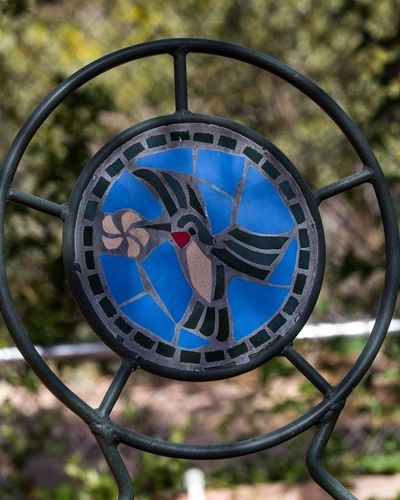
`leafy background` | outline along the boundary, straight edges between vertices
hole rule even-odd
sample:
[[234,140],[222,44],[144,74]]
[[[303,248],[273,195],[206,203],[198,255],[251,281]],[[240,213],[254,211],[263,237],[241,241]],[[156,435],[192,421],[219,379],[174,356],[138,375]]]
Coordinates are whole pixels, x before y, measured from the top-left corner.
[[[324,88],[350,115],[360,127],[383,166],[397,207],[400,195],[400,6],[398,0],[218,0],[134,0],[55,1],[51,0],[0,0],[0,158],[5,154],[15,134],[35,105],[57,84],[81,66],[113,50],[149,40],[180,36],[210,38],[233,42],[265,52],[300,70]],[[122,66],[96,79],[68,98],[40,130],[25,155],[14,186],[60,203],[67,201],[72,186],[88,159],[115,134],[144,119],[174,111],[172,60],[167,55]],[[193,111],[224,116],[258,130],[287,154],[314,189],[349,174],[361,165],[340,131],[313,103],[282,81],[255,68],[220,58],[191,54],[188,65],[190,106]],[[13,366],[1,368],[2,382],[0,484],[8,498],[26,498],[28,490],[32,498],[114,498],[115,489],[90,439],[87,451],[79,451],[79,424],[56,403],[40,405],[44,391],[29,370]],[[44,345],[97,339],[83,321],[65,283],[61,250],[61,223],[12,204],[7,212],[7,241],[8,271],[16,304],[34,342]],[[371,188],[365,185],[323,203],[321,210],[326,234],[328,259],[325,282],[313,316],[313,321],[341,321],[375,316],[383,281],[384,247],[378,209]],[[331,467],[347,481],[359,473],[399,473],[399,339],[391,338],[362,386],[352,397],[334,442],[328,452]],[[260,430],[263,412],[289,419],[317,399],[312,388],[283,363],[276,361],[237,382],[243,393],[227,397],[228,409],[214,400],[209,437],[253,435]],[[231,485],[276,479],[299,481],[306,478],[300,457],[307,440],[282,449],[266,469],[263,456],[219,464],[202,464],[212,484]],[[137,474],[137,489],[142,498],[161,498],[156,491],[182,489],[181,476],[188,463],[126,452],[132,472]],[[299,348],[332,380],[344,373],[362,347],[364,340],[341,339],[322,344],[302,342]],[[91,395],[98,380],[107,381],[115,368],[114,361],[54,365],[54,369],[78,391]],[[196,439],[195,429],[204,424],[202,410],[176,425],[173,418],[146,430],[179,440]],[[146,416],[157,411],[152,405],[134,406],[136,394],[134,385],[129,387],[117,415],[128,423],[146,427]],[[200,395],[219,393],[230,395],[231,380],[205,389],[184,385],[184,391],[198,391]],[[45,456],[58,472],[46,482],[38,471],[30,473],[32,461],[41,464]],[[136,382],[152,399],[161,381],[143,373]],[[279,380],[293,383],[293,393],[281,395]],[[12,344],[3,325],[0,327],[0,345]],[[162,391],[174,394],[175,383],[163,382]],[[61,429],[71,426],[75,422],[70,436]]]

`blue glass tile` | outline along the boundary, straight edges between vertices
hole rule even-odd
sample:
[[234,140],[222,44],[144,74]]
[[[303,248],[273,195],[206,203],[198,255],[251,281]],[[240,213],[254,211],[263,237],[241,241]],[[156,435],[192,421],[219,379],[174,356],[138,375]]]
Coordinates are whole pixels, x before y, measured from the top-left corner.
[[187,308],[192,296],[192,290],[186,279],[180,266],[176,252],[173,246],[167,240],[153,250],[151,254],[143,261],[143,267],[156,291],[172,316],[177,322],[182,317]]
[[286,298],[289,293],[288,289],[281,288],[255,283],[235,277],[231,281],[228,288],[228,302],[230,309],[233,327],[234,338],[238,341],[242,339],[258,328],[268,320],[273,317],[283,304]]
[[172,341],[174,334],[175,323],[165,314],[161,308],[150,295],[145,295],[137,300],[126,305],[121,308],[124,314],[135,323],[141,327],[146,329],[167,341]]
[[268,181],[264,175],[251,166],[248,171],[240,205],[237,216],[237,223],[242,226],[252,231],[265,234],[276,234],[288,232],[292,229],[294,221],[288,209],[270,181]]
[[214,235],[224,230],[230,225],[230,221],[232,206],[232,200],[228,197],[205,185],[199,184],[199,188],[203,199],[211,226],[212,234]]
[[269,280],[268,280],[270,284],[289,285],[292,283],[293,274],[296,264],[298,243],[297,240],[293,240],[289,245],[284,255],[281,259],[274,271]]
[[181,329],[178,344],[178,346],[183,348],[192,349],[198,348],[209,344],[209,341],[184,329]]
[[137,177],[128,172],[124,172],[112,186],[105,200],[101,209],[103,213],[114,213],[122,209],[131,209],[139,213],[144,217],[149,220],[153,219],[161,215],[163,209],[162,205]]
[[133,297],[144,290],[137,266],[136,261],[131,258],[104,253],[100,255],[100,261],[108,286],[111,292],[112,296],[116,303],[121,303]]
[[135,161],[135,165],[139,167],[146,167],[154,169],[160,169],[192,174],[193,172],[193,152],[191,148],[174,148],[168,150],[142,156]]
[[198,177],[208,181],[231,195],[235,195],[238,184],[241,178],[245,162],[245,158],[241,156],[208,149],[199,149],[198,152],[196,173]]

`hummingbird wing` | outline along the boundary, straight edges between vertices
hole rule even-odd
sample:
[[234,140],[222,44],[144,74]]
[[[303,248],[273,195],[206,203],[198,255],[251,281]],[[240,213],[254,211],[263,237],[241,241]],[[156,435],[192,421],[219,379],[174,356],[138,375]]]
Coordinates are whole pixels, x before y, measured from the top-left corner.
[[[262,235],[250,232],[244,228],[232,227],[216,235],[211,252],[224,264],[237,272],[256,279],[265,280],[276,260],[289,240],[290,235]],[[183,214],[178,223],[178,227],[182,227],[191,221],[197,228],[199,238],[203,243],[212,245],[213,241],[209,228],[209,222],[206,216],[201,196],[194,187],[190,185],[188,176],[184,174],[172,173],[161,170],[156,171],[143,168],[135,169],[133,174],[147,183],[157,194],[171,217],[182,210]],[[192,208],[198,214],[190,213],[184,213],[188,208]]]
[[270,272],[274,265],[277,259],[282,253],[283,248],[287,245],[290,239],[290,235],[261,235],[250,232],[243,228],[234,228],[223,232],[216,236],[216,244],[210,252],[226,265],[232,269],[240,273],[260,280],[264,280]]
[[158,171],[140,168],[133,171],[134,175],[147,183],[157,194],[160,199],[163,203],[167,211],[170,216],[174,215],[179,209],[186,209],[189,207],[193,208],[201,217],[206,218],[204,208],[199,195],[193,187],[189,183],[188,175],[176,173],[172,174],[161,170]]

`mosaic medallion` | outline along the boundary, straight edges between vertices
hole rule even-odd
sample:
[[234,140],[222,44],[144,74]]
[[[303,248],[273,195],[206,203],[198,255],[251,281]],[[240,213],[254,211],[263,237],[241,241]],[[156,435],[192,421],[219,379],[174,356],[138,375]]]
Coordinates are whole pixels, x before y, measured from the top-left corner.
[[65,260],[74,295],[88,321],[105,342],[122,356],[135,358],[145,369],[175,378],[212,379],[242,373],[281,351],[296,336],[312,311],[321,285],[324,261],[324,245],[320,219],[311,194],[296,170],[281,152],[253,132],[234,124],[203,119],[198,122],[143,125],[125,132],[103,148],[86,167],[72,194],[65,238]]

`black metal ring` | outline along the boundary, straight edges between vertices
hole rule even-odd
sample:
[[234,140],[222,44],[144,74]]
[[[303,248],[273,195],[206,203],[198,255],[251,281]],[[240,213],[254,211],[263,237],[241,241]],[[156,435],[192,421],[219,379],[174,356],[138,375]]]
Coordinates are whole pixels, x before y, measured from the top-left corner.
[[[275,338],[268,347],[262,346],[258,353],[254,353],[243,363],[235,365],[230,357],[226,366],[218,366],[201,370],[192,365],[186,370],[168,367],[164,359],[161,363],[153,363],[145,358],[138,359],[138,365],[158,375],[179,379],[197,381],[208,381],[228,378],[251,370],[282,352],[287,345],[291,343],[306,322],[313,309],[318,297],[322,282],[325,262],[325,245],[322,224],[314,197],[290,160],[272,144],[259,134],[240,125],[227,120],[206,115],[190,114],[190,125],[203,124],[224,127],[228,130],[250,138],[253,142],[274,155],[295,180],[308,204],[308,209],[312,215],[312,223],[318,237],[318,246],[315,250],[317,268],[307,300],[307,306],[292,316],[290,332]],[[97,303],[96,296],[91,293],[88,297],[83,288],[81,278],[85,262],[76,264],[75,235],[79,209],[83,201],[83,193],[89,182],[97,178],[96,172],[100,164],[107,162],[107,158],[122,146],[128,140],[135,137],[139,134],[161,126],[181,125],[183,120],[175,114],[149,120],[122,132],[100,149],[83,170],[70,197],[68,215],[64,225],[64,257],[66,273],[72,290],[77,299],[78,304],[84,304],[82,311],[89,323],[106,344],[122,356],[130,358],[133,354],[118,341],[118,337],[110,336],[110,324],[104,325],[95,308]],[[104,297],[101,293],[98,297]]]
[[[182,445],[161,441],[129,431],[114,423],[110,422],[115,434],[116,441],[125,443],[147,451],[173,457],[205,459],[226,458],[250,453],[271,447],[297,435],[316,423],[329,411],[338,407],[360,381],[373,361],[383,341],[389,325],[397,294],[399,271],[399,246],[397,222],[389,191],[386,186],[381,168],[363,136],[357,127],[341,108],[320,88],[301,74],[282,63],[261,53],[232,44],[198,39],[173,39],[152,42],[130,47],[110,54],[86,66],[60,84],[34,111],[19,131],[6,157],[0,178],[0,239],[1,243],[0,258],[0,300],[2,313],[16,344],[32,368],[47,387],[67,406],[89,424],[103,425],[104,417],[91,408],[62,383],[60,379],[51,371],[35,349],[18,315],[10,293],[5,267],[4,250],[4,221],[7,201],[11,199],[12,181],[22,156],[35,133],[50,114],[68,95],[93,78],[119,65],[141,58],[168,53],[174,57],[176,72],[181,72],[185,53],[203,53],[226,57],[247,63],[272,73],[291,84],[310,98],[332,118],[350,141],[370,175],[367,180],[372,184],[381,210],[386,246],[386,274],[382,298],[373,330],[364,348],[356,362],[343,379],[321,402],[300,417],[278,430],[250,439],[234,443],[209,446]],[[187,114],[187,96],[179,80],[176,90],[177,112],[184,118]]]

